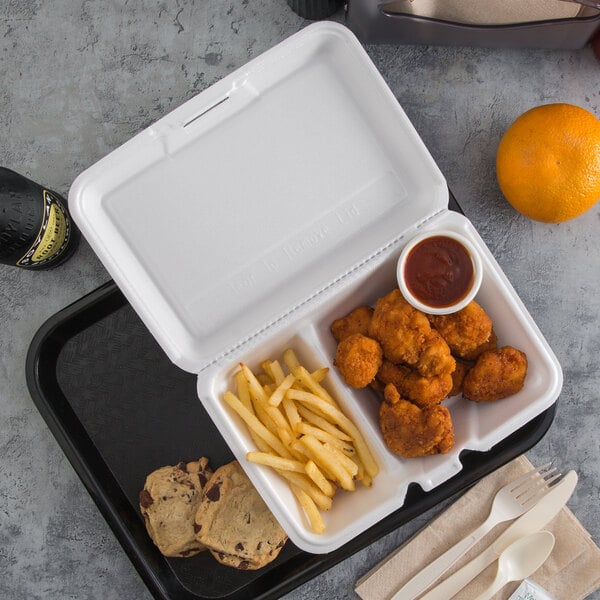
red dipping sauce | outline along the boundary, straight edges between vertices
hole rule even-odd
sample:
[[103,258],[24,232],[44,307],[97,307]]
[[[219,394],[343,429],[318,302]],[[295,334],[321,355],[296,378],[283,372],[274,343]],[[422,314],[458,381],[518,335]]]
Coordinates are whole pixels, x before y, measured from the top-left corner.
[[474,283],[474,273],[473,264],[469,251],[458,241],[452,238],[441,235],[427,238],[418,243],[409,253],[404,264],[404,278],[406,286],[412,295],[423,304],[436,308],[443,308],[451,306],[461,301],[468,294]]

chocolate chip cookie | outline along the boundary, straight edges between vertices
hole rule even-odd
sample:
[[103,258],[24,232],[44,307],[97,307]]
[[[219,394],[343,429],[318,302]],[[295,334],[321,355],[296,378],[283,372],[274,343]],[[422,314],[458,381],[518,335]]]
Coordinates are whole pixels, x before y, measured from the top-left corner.
[[195,517],[196,540],[207,547],[220,563],[240,569],[253,570],[261,568],[276,558],[287,540],[287,536],[270,511],[238,463],[234,461],[217,469],[207,483]]
[[194,528],[194,517],[202,499],[204,486],[212,474],[206,458],[201,458],[197,461],[162,467],[149,474],[139,495],[140,509],[145,521],[146,528],[150,536],[163,555],[171,557],[190,557],[206,549],[196,538]]

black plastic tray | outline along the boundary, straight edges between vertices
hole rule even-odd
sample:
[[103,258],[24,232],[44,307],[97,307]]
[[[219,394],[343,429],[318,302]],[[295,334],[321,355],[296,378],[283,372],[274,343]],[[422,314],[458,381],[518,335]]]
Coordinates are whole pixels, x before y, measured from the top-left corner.
[[[444,500],[466,489],[484,476],[528,450],[543,437],[553,421],[555,405],[487,452],[465,452],[460,456],[464,467],[459,474],[427,494],[417,485],[410,486],[404,505],[395,512],[336,551],[323,555],[311,555],[300,550],[289,542],[275,561],[260,571],[240,571],[219,565],[207,552],[187,559],[166,559],[160,554],[147,535],[138,507],[138,494],[148,473],[160,466],[207,456],[215,467],[234,459],[229,449],[199,402],[196,393],[196,376],[183,371],[171,363],[113,282],[110,281],[53,316],[38,331],[30,346],[26,366],[27,383],[35,404],[108,523],[152,594],[160,600],[257,599],[277,598],[339,562]],[[450,208],[459,209],[452,198]]]

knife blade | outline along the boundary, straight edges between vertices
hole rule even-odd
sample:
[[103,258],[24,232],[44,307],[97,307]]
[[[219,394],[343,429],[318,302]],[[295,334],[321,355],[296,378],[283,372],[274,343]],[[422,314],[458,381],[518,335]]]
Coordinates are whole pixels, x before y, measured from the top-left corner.
[[540,530],[557,515],[572,495],[578,479],[575,471],[571,470],[530,510],[515,521],[485,550],[475,558],[421,597],[420,600],[448,600],[456,594],[489,565],[496,560],[502,551],[515,541],[521,537]]

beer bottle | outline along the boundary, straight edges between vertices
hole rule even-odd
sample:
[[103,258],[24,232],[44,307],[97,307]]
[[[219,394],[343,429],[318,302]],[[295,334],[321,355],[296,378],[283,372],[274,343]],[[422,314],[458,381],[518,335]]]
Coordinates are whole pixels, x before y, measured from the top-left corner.
[[76,246],[78,235],[68,212],[66,201],[59,195],[9,169],[0,167],[0,263],[35,270],[53,268],[70,257]]

